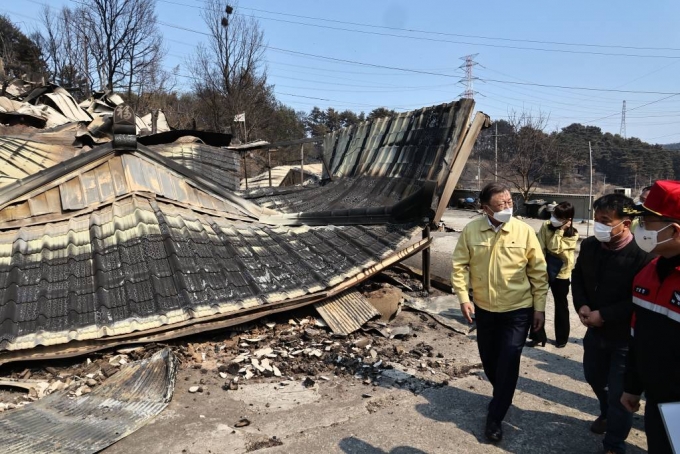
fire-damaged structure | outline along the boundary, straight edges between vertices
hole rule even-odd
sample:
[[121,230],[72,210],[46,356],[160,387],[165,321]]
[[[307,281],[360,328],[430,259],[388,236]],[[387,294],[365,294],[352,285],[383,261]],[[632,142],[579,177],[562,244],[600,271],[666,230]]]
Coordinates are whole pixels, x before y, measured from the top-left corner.
[[[238,181],[228,175],[239,163],[230,157],[206,173],[211,161],[200,139],[145,146],[133,133],[136,119],[122,104],[114,112],[112,141],[60,161],[55,150],[24,174],[17,172],[0,186],[0,364],[16,360],[71,356],[121,344],[157,341],[238,324],[248,320],[337,297],[367,277],[429,246],[429,235],[410,242],[414,234],[441,217],[480,129],[489,121],[481,112],[470,124],[474,103],[468,99],[364,123],[326,136],[323,153],[325,186],[254,189],[237,196]],[[30,162],[33,155],[21,150],[0,155],[0,168],[15,164],[17,154]]]

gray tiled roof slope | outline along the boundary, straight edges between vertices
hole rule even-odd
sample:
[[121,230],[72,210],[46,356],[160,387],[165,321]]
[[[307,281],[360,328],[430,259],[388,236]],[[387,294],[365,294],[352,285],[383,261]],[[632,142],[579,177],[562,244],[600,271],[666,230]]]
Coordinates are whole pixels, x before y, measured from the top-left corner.
[[19,349],[131,332],[257,305],[269,304],[331,287],[393,253],[409,235],[410,226],[277,228],[255,223],[239,223],[138,196],[131,196],[88,214],[52,224],[25,227],[0,234],[0,349]]

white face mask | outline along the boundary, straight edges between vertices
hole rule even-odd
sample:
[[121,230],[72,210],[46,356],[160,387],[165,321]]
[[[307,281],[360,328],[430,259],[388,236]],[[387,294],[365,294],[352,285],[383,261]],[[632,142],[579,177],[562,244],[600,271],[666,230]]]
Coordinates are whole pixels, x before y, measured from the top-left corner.
[[611,241],[612,238],[618,236],[623,232],[620,232],[613,236],[611,234],[612,230],[617,227],[623,223],[623,221],[618,224],[614,226],[610,226],[597,222],[594,223],[594,235],[598,241],[606,243]]
[[665,243],[673,239],[669,238],[660,242],[659,243],[657,239],[659,233],[672,225],[670,224],[657,231],[653,230],[648,230],[640,226],[636,229],[634,236],[635,240],[637,244],[643,251],[647,252],[651,252],[655,249],[657,245]]
[[558,219],[553,216],[551,216],[550,221],[553,227],[557,228],[561,227],[566,223],[563,221]]
[[513,212],[513,208],[510,207],[505,209],[498,212],[494,212],[492,217],[499,222],[504,223],[505,223],[509,222],[512,217]]

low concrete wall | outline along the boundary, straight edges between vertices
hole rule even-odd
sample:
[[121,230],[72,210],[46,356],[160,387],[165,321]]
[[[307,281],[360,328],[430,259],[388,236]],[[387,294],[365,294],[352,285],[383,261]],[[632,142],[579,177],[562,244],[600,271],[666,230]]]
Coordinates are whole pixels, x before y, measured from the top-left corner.
[[[565,202],[569,202],[575,207],[575,219],[589,219],[591,216],[590,212],[592,205],[589,201],[589,195],[571,194],[541,193],[535,193],[531,195],[530,200],[537,200],[542,199],[549,203],[554,201],[558,203]],[[470,197],[477,198],[480,192],[475,189],[455,189],[448,206],[456,207],[458,199]],[[515,208],[516,214],[526,216],[526,208],[524,205],[524,201],[520,193],[516,192],[511,192]]]

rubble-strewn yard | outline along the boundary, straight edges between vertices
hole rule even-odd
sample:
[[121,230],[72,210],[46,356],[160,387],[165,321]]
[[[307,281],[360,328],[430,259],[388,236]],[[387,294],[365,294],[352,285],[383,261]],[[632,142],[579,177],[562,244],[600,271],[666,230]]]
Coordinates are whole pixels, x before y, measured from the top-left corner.
[[[150,424],[105,450],[109,453],[213,453],[258,451],[276,453],[475,453],[498,452],[529,453],[597,453],[600,438],[587,430],[598,405],[582,375],[580,340],[585,331],[574,315],[572,319],[572,340],[564,350],[549,345],[544,348],[526,349],[515,403],[506,420],[504,441],[497,447],[484,442],[483,423],[491,388],[481,370],[473,332],[467,336],[453,331],[421,313],[403,310],[387,326],[372,321],[363,330],[345,337],[333,335],[312,307],[272,317],[232,330],[173,341],[170,345],[182,360],[173,399],[167,409]],[[2,376],[47,380],[50,387],[63,382],[74,394],[86,392],[118,369],[119,364],[151,355],[162,346],[150,344],[139,349],[131,348],[91,355],[86,359],[47,363],[28,363],[5,366]],[[398,288],[395,277],[407,286],[400,286],[406,296],[420,296],[419,283],[398,272],[388,272],[392,278],[371,280],[359,288],[367,295]],[[438,233],[433,246],[433,273],[446,276],[457,233]],[[629,440],[632,452],[644,452],[645,442],[641,416],[637,416]],[[26,392],[6,391],[0,395],[0,401],[17,405],[32,399]],[[548,334],[553,334],[549,301]],[[470,216],[449,212],[448,216]],[[418,265],[416,257],[408,263]],[[445,294],[433,290],[433,296]]]

